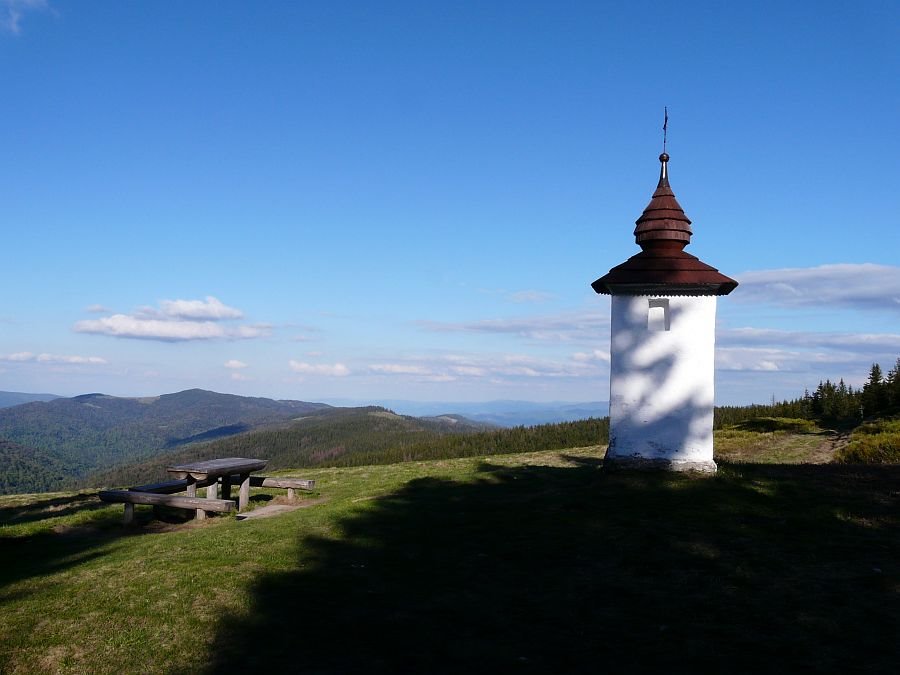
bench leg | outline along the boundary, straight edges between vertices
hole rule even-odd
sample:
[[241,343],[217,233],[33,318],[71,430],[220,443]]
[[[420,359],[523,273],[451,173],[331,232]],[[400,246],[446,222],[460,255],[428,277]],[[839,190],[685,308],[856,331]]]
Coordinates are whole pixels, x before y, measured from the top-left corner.
[[[186,488],[186,492],[188,497],[196,497],[197,487],[195,482],[192,481],[187,484]],[[197,520],[206,520],[206,512],[201,509],[196,509],[195,516]]]
[[[217,481],[207,486],[206,491],[206,499],[217,499],[217,493],[218,481]],[[201,509],[197,509],[196,516],[197,520],[205,520],[207,516],[206,512]]]
[[134,504],[125,502],[124,505],[124,514],[123,523],[126,525],[131,524],[134,520]]
[[239,512],[244,511],[247,507],[249,502],[250,484],[250,478],[249,474],[241,475],[241,480],[239,496],[238,510]]
[[293,488],[287,488],[287,493],[288,501],[294,501],[295,499],[295,489]]
[[230,476],[223,476],[221,479],[222,495],[222,499],[231,499],[231,485]]

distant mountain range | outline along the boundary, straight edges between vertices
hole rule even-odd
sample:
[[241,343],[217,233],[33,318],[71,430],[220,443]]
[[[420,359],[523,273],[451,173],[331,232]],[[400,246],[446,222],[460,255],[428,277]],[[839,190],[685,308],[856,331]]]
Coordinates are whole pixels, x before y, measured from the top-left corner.
[[[400,414],[418,416],[458,415],[470,420],[491,424],[502,427],[528,426],[581,420],[609,416],[609,402],[534,402],[511,400],[499,400],[483,402],[421,402],[406,400],[384,399],[370,402],[392,410]],[[331,403],[337,405],[361,405],[361,402],[344,399],[326,399]]]
[[322,403],[237,396],[196,389],[145,398],[122,398],[96,393],[67,398],[38,394],[0,393],[3,401],[30,400],[0,408],[0,494],[65,489],[76,485],[121,484],[164,474],[164,467],[174,460],[220,456],[258,456],[272,459],[271,468],[283,466],[311,466],[340,457],[346,462],[351,457],[378,459],[379,453],[400,451],[407,447],[444,447],[442,438],[505,428],[574,421],[607,415],[607,403],[532,403],[517,401],[495,401],[487,403],[420,403],[392,400],[380,406],[338,407]]
[[[505,427],[574,421],[596,417],[603,417],[609,415],[609,403],[605,401],[593,402],[534,402],[514,400],[498,400],[482,402],[422,402],[398,399],[385,399],[373,401],[354,399],[326,399],[322,405],[329,404],[334,407],[364,407],[374,405],[381,406],[403,415],[419,417],[460,416],[470,420]],[[51,394],[36,394],[0,391],[0,409],[31,402],[50,401],[61,397]]]
[[17,392],[10,392],[0,391],[0,408],[9,407],[37,401],[48,401],[61,397],[51,394],[36,394]]
[[[0,408],[0,493],[55,490],[86,484],[93,475],[125,476],[118,471],[125,466],[159,467],[177,456],[229,456],[215,453],[259,452],[268,457],[284,443],[289,445],[279,451],[282,455],[296,457],[299,446],[313,454],[354,452],[363,447],[366,451],[399,444],[422,434],[436,436],[486,430],[492,425],[467,420],[455,414],[418,419],[396,415],[380,407],[340,408],[321,403],[237,396],[196,389],[176,393],[144,398],[122,398],[96,393],[67,398],[58,397]],[[210,442],[240,436],[248,440],[222,446],[208,447]],[[251,432],[267,433],[262,437],[253,436]],[[295,426],[303,432],[295,437]]]

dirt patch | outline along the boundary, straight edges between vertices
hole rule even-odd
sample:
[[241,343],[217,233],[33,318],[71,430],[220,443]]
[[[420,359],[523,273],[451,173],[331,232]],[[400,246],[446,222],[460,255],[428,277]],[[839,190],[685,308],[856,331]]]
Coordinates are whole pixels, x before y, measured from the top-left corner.
[[846,446],[849,442],[850,438],[850,433],[846,432],[830,432],[824,440],[811,454],[808,461],[811,463],[829,463],[833,461],[836,453]]
[[244,513],[239,514],[235,517],[240,520],[264,518],[279,515],[299,509],[306,508],[326,502],[326,498],[304,500],[296,503],[287,502],[270,504]]

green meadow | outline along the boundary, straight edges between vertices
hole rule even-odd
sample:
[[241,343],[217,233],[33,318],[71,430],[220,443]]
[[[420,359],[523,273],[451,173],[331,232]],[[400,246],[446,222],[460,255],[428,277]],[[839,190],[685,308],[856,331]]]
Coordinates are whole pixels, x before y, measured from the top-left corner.
[[[714,477],[602,471],[602,446],[518,454],[285,472],[317,480],[316,492],[304,495],[301,508],[274,517],[237,521],[232,515],[196,522],[153,518],[151,507],[138,507],[138,524],[124,528],[121,506],[102,504],[89,492],[0,497],[0,673],[172,673],[281,672],[338,673],[550,673],[698,671],[707,672],[896,672],[900,618],[900,466],[817,463],[833,438],[821,432],[733,430],[732,437],[718,433],[720,471]],[[284,499],[273,492],[254,491],[256,507]]]

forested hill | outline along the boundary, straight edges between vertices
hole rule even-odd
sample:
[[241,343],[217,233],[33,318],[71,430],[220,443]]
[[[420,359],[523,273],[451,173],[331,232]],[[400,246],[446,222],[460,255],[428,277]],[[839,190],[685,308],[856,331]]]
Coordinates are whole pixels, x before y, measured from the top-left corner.
[[67,469],[62,461],[38,449],[27,447],[8,441],[0,439],[0,494],[11,494],[23,492],[32,492],[38,489],[52,489],[67,484],[69,477]]
[[399,415],[380,407],[331,409],[327,413],[307,417],[276,429],[264,429],[204,444],[197,444],[155,457],[145,462],[89,476],[84,482],[84,486],[119,486],[164,479],[166,466],[189,461],[232,456],[269,459],[268,469],[380,464],[417,460],[498,454],[605,444],[608,434],[607,418],[507,429],[490,428],[458,417],[417,418]]
[[[332,409],[326,404],[244,397],[195,389],[148,398],[124,398],[95,394],[37,402],[0,409],[0,440],[7,441],[7,452],[26,458],[35,467],[30,480],[25,480],[23,471],[17,471],[17,491],[37,491],[63,488],[92,472],[108,467],[142,460],[178,446],[232,435]],[[9,492],[8,483],[4,479],[0,481],[0,492]],[[23,452],[22,446],[33,449],[40,454]]]

